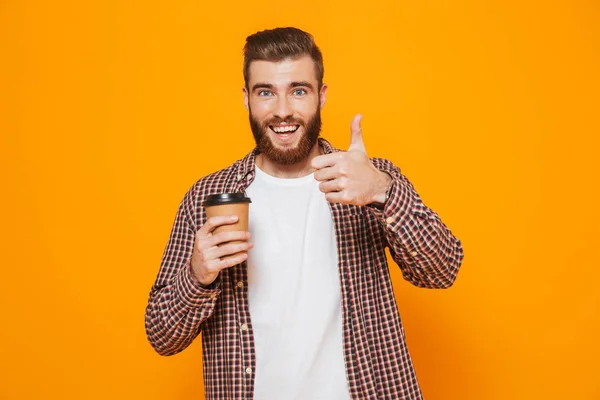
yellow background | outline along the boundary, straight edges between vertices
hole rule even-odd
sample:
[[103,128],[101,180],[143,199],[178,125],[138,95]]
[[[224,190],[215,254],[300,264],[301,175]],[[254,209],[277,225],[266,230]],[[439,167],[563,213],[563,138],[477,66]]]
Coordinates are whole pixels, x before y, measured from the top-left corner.
[[144,335],[144,309],[180,199],[195,180],[244,156],[254,146],[242,100],[241,50],[247,35],[266,28],[294,25],[313,33],[325,56],[325,80],[329,85],[323,134],[339,147],[349,146],[349,123],[355,112],[361,112],[366,145],[370,155],[389,158],[401,167],[422,196],[463,242],[466,256],[455,286],[446,292],[417,289],[403,281],[395,265],[392,274],[412,356],[426,399],[600,399],[600,329],[598,239],[598,136],[600,132],[600,5],[595,1],[303,1],[299,2],[111,1],[0,1],[1,266],[0,291],[0,399],[203,399],[200,341],[176,357],[164,358],[154,353]]

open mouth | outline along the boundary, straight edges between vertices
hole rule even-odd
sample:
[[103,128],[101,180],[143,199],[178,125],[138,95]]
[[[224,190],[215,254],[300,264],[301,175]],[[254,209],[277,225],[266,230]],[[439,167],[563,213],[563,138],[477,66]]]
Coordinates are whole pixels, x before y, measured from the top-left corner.
[[269,127],[272,131],[281,136],[285,137],[289,136],[295,132],[299,129],[300,125],[292,124],[284,124],[282,125],[270,125]]

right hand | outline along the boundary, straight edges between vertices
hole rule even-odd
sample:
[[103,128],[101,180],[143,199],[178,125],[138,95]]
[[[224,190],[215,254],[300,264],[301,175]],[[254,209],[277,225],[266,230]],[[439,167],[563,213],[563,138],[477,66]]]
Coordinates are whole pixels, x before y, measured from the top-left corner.
[[[213,235],[213,230],[222,225],[233,224],[238,221],[238,216],[217,216],[209,218],[203,226],[197,231],[195,239],[194,248],[191,260],[191,271],[193,276],[199,282],[204,285],[209,285],[216,280],[221,270],[228,268],[243,262],[248,258],[247,251],[254,246],[248,240],[250,237],[250,233],[246,231],[226,231],[217,233]],[[243,243],[227,243],[232,241],[240,241]]]

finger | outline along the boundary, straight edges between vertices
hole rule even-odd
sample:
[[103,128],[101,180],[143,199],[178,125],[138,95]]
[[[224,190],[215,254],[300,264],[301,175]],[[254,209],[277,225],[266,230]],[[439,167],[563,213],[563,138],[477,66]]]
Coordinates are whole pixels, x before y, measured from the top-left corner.
[[363,139],[361,126],[362,114],[356,114],[351,123],[351,142],[348,151],[358,151],[366,153],[366,150]]
[[344,190],[346,187],[346,178],[338,178],[340,179],[335,179],[323,182],[320,183],[319,188],[322,192],[326,193],[333,192],[338,192]]
[[202,237],[206,237],[216,228],[222,225],[233,224],[238,221],[238,216],[234,215],[228,216],[218,216],[212,217],[207,219],[206,223],[198,230],[197,235]]
[[342,192],[329,192],[325,194],[326,200],[331,203],[335,203],[352,204],[351,200],[347,193],[344,191],[340,191]]
[[343,158],[343,152],[337,152],[318,156],[313,158],[311,162],[311,167],[318,170],[327,167],[333,166]]
[[241,263],[247,260],[249,254],[245,253],[240,253],[240,254],[220,260],[216,265],[216,267],[219,271],[223,269],[232,267]]
[[199,249],[197,255],[199,262],[205,266],[210,272],[219,272],[219,264],[224,260],[230,258],[230,257],[239,253],[246,252],[252,248],[253,248],[253,244],[247,241],[242,242],[228,243],[222,245]]
[[318,181],[325,181],[337,178],[341,175],[339,170],[340,169],[335,166],[331,167],[327,167],[317,170],[314,174],[314,178]]
[[203,243],[200,247],[207,248],[218,246],[224,243],[234,241],[246,241],[250,238],[251,234],[246,231],[223,231],[211,236],[204,238]]
[[234,255],[241,252],[246,252],[253,248],[253,244],[247,241],[240,243],[229,243],[218,247],[214,253],[214,258],[221,259],[230,256]]

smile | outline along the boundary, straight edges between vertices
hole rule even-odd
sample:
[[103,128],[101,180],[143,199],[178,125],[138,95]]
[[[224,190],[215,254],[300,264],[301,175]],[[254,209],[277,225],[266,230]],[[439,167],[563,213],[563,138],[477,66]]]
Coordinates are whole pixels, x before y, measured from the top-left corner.
[[275,133],[280,134],[285,134],[294,133],[299,127],[299,125],[279,125],[275,126],[273,125],[269,125],[270,129],[274,131]]

